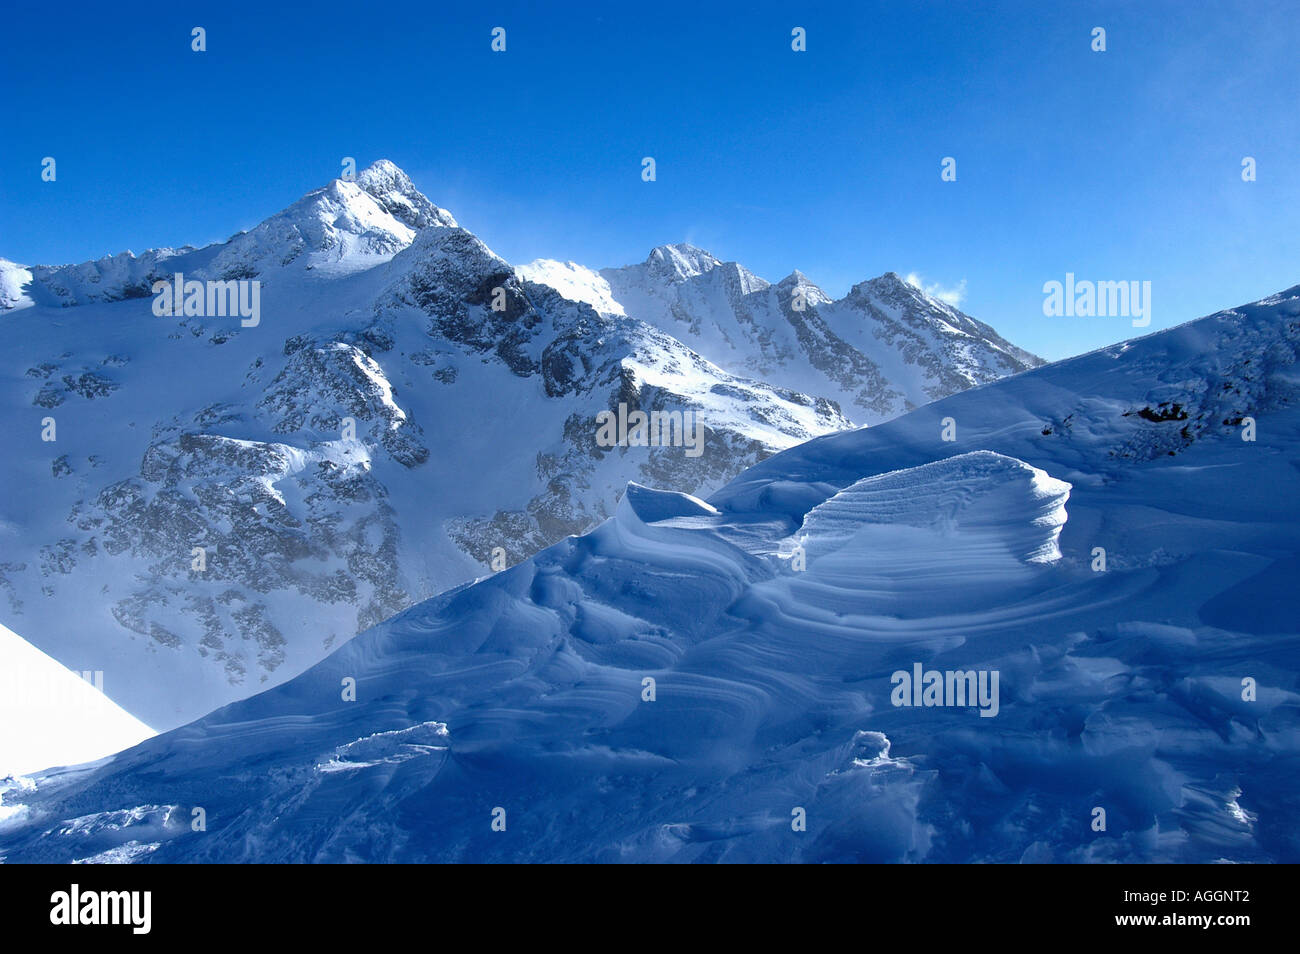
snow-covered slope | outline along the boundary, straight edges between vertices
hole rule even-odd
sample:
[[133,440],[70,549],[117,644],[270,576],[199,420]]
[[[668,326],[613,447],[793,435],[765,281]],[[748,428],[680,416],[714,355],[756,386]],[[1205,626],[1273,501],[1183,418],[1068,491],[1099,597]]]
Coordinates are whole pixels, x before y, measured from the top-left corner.
[[[815,439],[762,462],[707,499],[631,485],[608,522],[497,575],[414,607],[355,639],[295,680],[144,743],[98,767],[42,773],[2,794],[14,818],[0,828],[0,851],[9,861],[62,861],[99,856],[164,861],[1276,861],[1300,861],[1300,699],[1295,572],[1300,566],[1300,374],[1300,286],[1249,306],[961,393],[878,427]],[[193,808],[206,809],[207,832],[190,830]]]
[[33,282],[33,276],[30,270],[6,259],[0,257],[0,313],[17,309],[31,307],[33,303],[25,290]]
[[596,272],[577,264],[540,260],[516,269],[523,278],[551,285],[572,300],[585,302],[605,314],[625,314],[648,321],[734,373],[752,376],[801,392],[829,397],[857,424],[875,424],[938,398],[1042,364],[1042,360],[1010,344],[989,327],[891,273],[856,285],[842,300],[833,300],[797,270],[774,286],[735,262],[723,263],[706,251],[684,243],[654,248],[644,263]]
[[[29,773],[53,765],[72,765],[95,760],[130,747],[155,733],[111,701],[102,691],[102,675],[91,671],[73,673],[5,627],[0,625],[0,747],[0,777]],[[0,821],[6,813],[0,801]]]
[[[0,377],[1,435],[12,450],[0,464],[0,616],[37,647],[76,669],[103,670],[109,696],[154,726],[172,727],[299,672],[355,633],[430,595],[517,561],[608,516],[629,479],[708,492],[776,450],[849,425],[830,401],[726,372],[676,339],[634,318],[606,315],[514,276],[512,267],[423,196],[397,167],[381,161],[350,182],[337,180],[229,241],[201,249],[159,250],[66,267],[0,265],[0,321],[12,326]],[[155,315],[154,284],[178,273],[187,281],[259,281],[260,318]],[[700,446],[600,446],[598,415],[624,406],[631,412],[692,413],[703,428]]]

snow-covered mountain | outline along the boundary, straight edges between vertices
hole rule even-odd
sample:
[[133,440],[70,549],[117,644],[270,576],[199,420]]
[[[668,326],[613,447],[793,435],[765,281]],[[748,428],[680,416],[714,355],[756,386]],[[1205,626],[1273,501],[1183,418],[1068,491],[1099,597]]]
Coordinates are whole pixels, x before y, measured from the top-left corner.
[[[507,570],[413,607],[356,638],[298,678],[91,767],[39,773],[4,790],[0,851],[7,861],[1118,861],[1300,861],[1300,697],[1295,574],[1300,565],[1300,286],[1259,302],[963,392],[879,426],[817,438],[758,463],[707,500],[630,484],[609,521]],[[207,831],[191,830],[202,807]]]
[[[64,268],[0,263],[0,320],[12,326],[0,396],[10,447],[0,475],[7,493],[0,519],[0,583],[6,620],[37,646],[75,670],[103,670],[113,699],[164,729],[301,671],[341,641],[424,598],[604,520],[629,479],[675,484],[706,492],[773,451],[850,425],[831,401],[725,372],[669,335],[633,318],[608,316],[515,276],[512,267],[420,193],[402,171],[387,161],[314,192],[252,229],[214,246],[122,255]],[[696,415],[694,446],[602,446],[599,414]],[[199,314],[170,315],[154,288],[173,281],[232,282],[247,293],[250,316]]]
[[[385,262],[411,244],[418,230],[430,227],[457,228],[455,219],[420,193],[405,173],[389,161],[381,161],[359,173],[353,182],[336,179],[251,229],[207,248],[158,249],[136,256],[130,252],[71,266],[38,266],[28,269],[0,259],[0,275],[29,272],[27,294],[4,292],[0,305],[12,308],[33,305],[65,306],[153,297],[152,282],[178,271],[195,280],[268,278],[268,272],[295,264],[331,275],[363,270]],[[16,283],[13,277],[0,280],[0,289],[12,288]]]
[[[299,672],[339,643],[421,599],[520,559],[608,517],[629,479],[707,494],[758,460],[808,438],[851,427],[828,377],[784,371],[764,357],[774,347],[751,320],[752,339],[728,346],[656,320],[529,280],[434,204],[392,162],[380,161],[350,181],[334,180],[257,226],[216,245],[122,254],[72,266],[26,266],[0,259],[0,320],[13,328],[0,388],[5,436],[17,449],[0,471],[7,498],[0,514],[0,611],[28,640],[72,669],[105,671],[112,698],[152,724],[166,729]],[[154,293],[158,282],[256,283],[258,315],[170,314]],[[701,446],[602,446],[599,414],[696,415]],[[700,262],[659,267],[653,275],[708,278]],[[735,319],[729,300],[712,316],[699,298],[696,316],[718,327]],[[759,318],[777,323],[772,341],[788,339],[790,322],[774,311]],[[860,362],[839,368],[842,382],[869,370]],[[893,407],[892,385],[880,384],[880,407]],[[759,363],[736,361],[736,346],[751,348]],[[716,348],[733,369],[721,367],[704,348]]]
[[723,263],[708,252],[685,243],[654,248],[644,263],[595,271],[576,264],[542,259],[516,269],[522,277],[546,284],[609,315],[630,315],[655,325],[733,373],[754,377],[797,391],[829,397],[857,424],[872,425],[961,390],[1041,365],[1042,360],[1002,339],[993,329],[891,273],[856,285],[843,299],[833,300],[797,270],[777,284],[769,283],[736,262]]

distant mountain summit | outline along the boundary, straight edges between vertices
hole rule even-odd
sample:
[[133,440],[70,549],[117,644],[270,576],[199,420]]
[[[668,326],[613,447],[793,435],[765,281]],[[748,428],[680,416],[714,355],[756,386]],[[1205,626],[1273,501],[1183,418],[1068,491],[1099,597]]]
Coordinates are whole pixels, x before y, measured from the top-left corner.
[[736,262],[725,262],[690,244],[658,246],[639,264],[593,271],[577,264],[540,260],[516,269],[520,275],[551,287],[606,314],[637,317],[676,337],[729,371],[837,401],[847,417],[859,424],[874,424],[963,389],[1044,364],[1039,358],[1007,342],[989,326],[932,297],[892,272],[855,286],[847,296],[835,301],[798,271],[773,285]]
[[[200,248],[155,249],[138,256],[127,252],[76,265],[32,266],[27,294],[0,294],[0,309],[36,304],[66,306],[149,297],[153,281],[177,271],[197,280],[251,279],[292,264],[341,268],[346,271],[369,268],[411,244],[418,230],[431,227],[455,228],[457,224],[451,214],[433,205],[395,164],[383,159],[358,174],[354,182],[336,179],[247,231],[235,234],[228,241]],[[0,264],[0,275],[20,269],[13,263]]]
[[435,226],[455,228],[457,223],[450,213],[433,205],[416,187],[407,174],[393,163],[387,159],[378,161],[360,173],[356,179],[356,185],[379,204],[384,211],[412,229],[420,229]]

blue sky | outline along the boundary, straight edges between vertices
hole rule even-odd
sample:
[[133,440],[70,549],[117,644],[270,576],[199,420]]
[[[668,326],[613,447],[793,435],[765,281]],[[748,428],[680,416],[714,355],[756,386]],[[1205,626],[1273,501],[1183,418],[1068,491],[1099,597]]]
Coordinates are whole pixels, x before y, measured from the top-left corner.
[[[914,273],[944,289],[965,288],[961,307],[1023,346],[1054,360],[1136,334],[1126,318],[1044,317],[1042,284],[1074,272],[1079,279],[1152,281],[1152,331],[1300,283],[1300,12],[1294,2],[1052,3],[895,3],[411,4],[316,3],[290,11],[269,3],[74,5],[9,4],[0,45],[0,80],[11,115],[0,151],[0,256],[27,263],[79,261],[122,250],[220,240],[257,222],[339,174],[342,156],[397,161],[426,193],[511,262],[567,258],[596,267],[639,261],[657,244],[688,240],[775,281],[797,267],[833,295],[882,272]],[[207,53],[190,51],[192,26],[207,29]],[[489,50],[492,27],[507,28],[507,52]],[[641,181],[641,157],[656,157],[658,181]],[[789,49],[794,26],[807,29],[807,53]],[[40,181],[44,156],[57,159],[57,182]],[[939,178],[944,156],[957,159],[957,182]],[[1257,159],[1257,182],[1240,179],[1245,155]],[[1092,52],[1091,30],[1107,30],[1107,52]]]

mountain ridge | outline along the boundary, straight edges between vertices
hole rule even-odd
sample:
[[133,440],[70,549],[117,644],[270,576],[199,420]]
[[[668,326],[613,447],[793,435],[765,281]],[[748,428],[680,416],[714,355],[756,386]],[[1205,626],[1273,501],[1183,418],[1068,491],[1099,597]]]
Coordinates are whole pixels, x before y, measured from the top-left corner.
[[697,246],[679,243],[655,247],[640,264],[594,270],[575,263],[541,259],[515,269],[518,275],[549,285],[605,314],[626,314],[643,319],[704,353],[713,354],[723,368],[734,373],[757,376],[800,392],[827,395],[858,425],[873,425],[949,393],[1044,364],[1043,360],[1007,342],[991,327],[930,296],[892,272],[858,283],[841,299],[833,299],[797,269],[774,285],[736,262],[724,262]]

